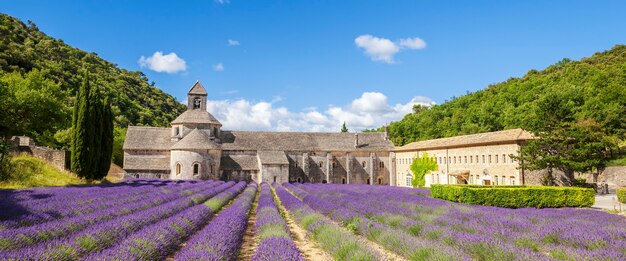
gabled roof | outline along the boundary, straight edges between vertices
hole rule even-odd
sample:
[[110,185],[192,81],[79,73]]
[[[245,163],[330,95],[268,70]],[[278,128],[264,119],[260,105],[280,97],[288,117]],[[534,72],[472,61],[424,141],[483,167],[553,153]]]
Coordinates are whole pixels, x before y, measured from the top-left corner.
[[196,81],[189,91],[188,94],[203,95],[207,95],[207,91],[205,89],[201,84],[199,81]]
[[289,162],[284,151],[258,151],[257,154],[262,165],[268,164],[277,165],[275,164],[282,165],[287,165],[290,163]]
[[191,109],[193,110],[188,110],[179,115],[175,120],[171,122],[172,125],[177,124],[197,124],[202,123],[215,124],[221,126],[221,123],[212,115],[206,111],[199,109]]
[[127,132],[123,147],[124,150],[169,150],[173,143],[171,140],[171,129],[167,128],[152,127],[134,126],[128,126]]
[[395,149],[395,151],[411,151],[416,150],[439,149],[457,147],[463,147],[483,145],[507,143],[514,143],[518,141],[523,141],[535,139],[534,135],[531,133],[522,129],[512,129],[500,131],[483,133],[467,135],[436,139],[419,141],[410,143]]
[[380,132],[374,133],[359,133],[359,147],[355,149],[355,137],[354,133],[347,133],[299,132],[271,132],[249,131],[222,131],[221,139],[223,150],[230,150],[285,151],[390,151],[394,149],[394,145],[386,137],[385,133]]
[[174,144],[171,148],[171,150],[177,150],[196,149],[203,150],[218,149],[221,147],[212,140],[203,132],[197,129],[194,129],[189,133],[181,140]]
[[220,169],[227,170],[258,170],[258,165],[257,156],[249,155],[229,155],[225,156],[221,156]]
[[151,155],[150,156],[142,155],[132,156],[134,155],[127,155],[124,159],[124,169],[129,170],[170,170],[170,156]]

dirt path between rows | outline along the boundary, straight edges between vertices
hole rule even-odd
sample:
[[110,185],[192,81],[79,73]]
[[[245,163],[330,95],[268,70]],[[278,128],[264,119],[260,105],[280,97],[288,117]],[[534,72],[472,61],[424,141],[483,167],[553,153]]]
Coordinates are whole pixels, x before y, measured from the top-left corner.
[[302,253],[306,260],[315,261],[321,261],[334,260],[333,257],[326,252],[315,242],[310,240],[307,236],[307,231],[303,229],[295,223],[290,214],[278,200],[273,187],[272,189],[276,203],[288,226],[291,237],[299,251]]
[[257,208],[258,204],[258,200],[260,195],[260,187],[257,191],[256,195],[250,210],[249,217],[246,229],[242,240],[242,244],[240,250],[237,260],[250,260],[255,255],[258,244],[256,237],[256,233],[255,229]]

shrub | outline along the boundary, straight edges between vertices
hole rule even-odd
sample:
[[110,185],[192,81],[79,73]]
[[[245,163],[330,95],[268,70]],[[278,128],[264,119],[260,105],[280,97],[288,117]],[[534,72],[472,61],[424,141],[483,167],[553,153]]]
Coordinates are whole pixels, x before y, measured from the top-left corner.
[[590,207],[595,202],[595,193],[593,189],[588,188],[566,187],[530,186],[501,186],[443,185],[432,185],[431,188],[432,197],[455,202],[460,202],[468,204],[492,206],[511,208],[533,207],[538,208],[579,207]]
[[616,192],[619,202],[624,203],[626,203],[626,187],[622,187],[617,189]]

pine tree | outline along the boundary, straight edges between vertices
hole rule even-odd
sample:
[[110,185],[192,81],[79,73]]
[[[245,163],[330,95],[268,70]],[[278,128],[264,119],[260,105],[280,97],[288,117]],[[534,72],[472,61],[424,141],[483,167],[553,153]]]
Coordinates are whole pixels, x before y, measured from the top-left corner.
[[100,144],[99,146],[101,155],[99,159],[99,165],[97,175],[94,179],[101,179],[105,177],[108,173],[110,167],[112,155],[114,135],[113,132],[114,127],[113,122],[113,115],[110,102],[109,102],[108,98],[106,98],[102,107],[102,115],[101,119],[102,125],[102,132]]
[[348,132],[348,130],[346,126],[346,123],[344,122],[341,129],[341,132],[344,133]]
[[71,170],[80,177],[89,179],[89,174],[92,170],[93,163],[93,159],[91,156],[91,151],[93,144],[94,127],[90,115],[90,103],[89,96],[91,89],[89,82],[89,75],[84,75],[82,84],[79,89],[76,99],[74,110],[73,127],[71,145]]

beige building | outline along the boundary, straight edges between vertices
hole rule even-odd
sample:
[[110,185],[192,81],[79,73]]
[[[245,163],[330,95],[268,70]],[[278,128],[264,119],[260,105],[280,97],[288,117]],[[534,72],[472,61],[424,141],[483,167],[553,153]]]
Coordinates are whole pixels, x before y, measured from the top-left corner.
[[397,186],[411,186],[412,175],[409,167],[415,158],[426,156],[438,164],[438,169],[426,175],[426,186],[428,187],[432,184],[471,184],[494,185],[524,185],[525,170],[519,168],[519,164],[510,156],[517,156],[521,147],[528,140],[533,139],[532,134],[521,129],[508,130],[429,140],[414,142],[395,149],[397,162],[396,167]]

